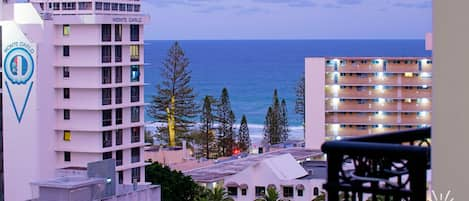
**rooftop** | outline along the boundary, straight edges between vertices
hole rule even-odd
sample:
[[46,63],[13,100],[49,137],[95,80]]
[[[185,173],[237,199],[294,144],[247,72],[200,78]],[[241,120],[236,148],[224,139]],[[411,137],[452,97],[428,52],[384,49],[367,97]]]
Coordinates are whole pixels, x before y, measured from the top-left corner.
[[326,161],[304,161],[302,164],[303,168],[308,172],[308,175],[304,177],[300,178],[301,179],[309,180],[310,179],[326,179],[327,177],[327,165]]
[[252,155],[245,158],[227,161],[204,167],[183,172],[184,174],[192,177],[194,181],[199,182],[205,183],[217,181],[221,180],[228,176],[234,175],[255,164],[263,160],[286,154],[290,154],[297,160],[305,160],[311,157],[316,157],[322,155],[322,152],[318,150],[312,150],[301,148],[288,148],[262,154],[256,155]]

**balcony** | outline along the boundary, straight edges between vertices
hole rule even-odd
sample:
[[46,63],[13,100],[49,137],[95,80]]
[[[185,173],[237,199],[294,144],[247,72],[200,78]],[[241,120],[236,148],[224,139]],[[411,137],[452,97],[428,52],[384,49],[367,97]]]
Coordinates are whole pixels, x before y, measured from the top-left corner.
[[327,190],[328,200],[339,200],[339,196],[344,198],[345,201],[382,200],[393,201],[402,200],[419,201],[426,200],[427,192],[427,170],[431,169],[430,163],[431,143],[430,145],[431,132],[431,128],[420,129],[363,137],[351,138],[339,141],[331,141],[327,142],[322,145],[322,151],[327,154],[328,172],[327,181],[323,188]]

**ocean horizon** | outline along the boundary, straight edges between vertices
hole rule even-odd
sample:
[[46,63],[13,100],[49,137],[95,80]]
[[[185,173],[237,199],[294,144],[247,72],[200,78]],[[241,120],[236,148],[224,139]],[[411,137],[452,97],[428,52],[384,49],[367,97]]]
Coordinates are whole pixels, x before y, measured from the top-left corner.
[[[267,110],[272,101],[273,90],[278,89],[279,97],[285,99],[287,103],[291,139],[303,139],[304,134],[301,116],[294,112],[296,95],[295,88],[304,71],[304,61],[305,57],[364,56],[375,57],[398,56],[404,57],[409,56],[431,56],[431,52],[425,50],[425,41],[412,39],[404,40],[397,39],[387,40],[363,40],[358,40],[180,40],[180,44],[190,61],[189,69],[192,73],[192,79],[191,83],[197,94],[197,101],[202,104],[202,98],[206,95],[219,97],[224,86],[228,89],[233,109],[238,125],[243,114],[247,116],[251,137],[254,143],[258,143],[263,136],[263,124]],[[145,61],[150,64],[145,67],[145,82],[149,84],[145,88],[145,101],[151,103],[151,97],[156,93],[156,84],[160,83],[160,68],[168,50],[175,41],[159,40],[145,41]],[[145,119],[148,128],[152,130],[153,120],[146,114]]]

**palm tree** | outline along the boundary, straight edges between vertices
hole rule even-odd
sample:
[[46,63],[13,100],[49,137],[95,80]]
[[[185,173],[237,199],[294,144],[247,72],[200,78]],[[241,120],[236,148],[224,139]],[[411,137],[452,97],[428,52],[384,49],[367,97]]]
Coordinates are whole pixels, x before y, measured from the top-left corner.
[[317,196],[317,197],[312,200],[314,201],[325,201],[326,199],[326,197],[325,192],[321,192],[321,194]]
[[229,197],[227,192],[226,192],[224,188],[218,187],[217,187],[213,189],[208,191],[208,201],[235,201],[230,197]]
[[277,192],[275,188],[268,188],[266,193],[263,198],[257,199],[254,201],[278,201],[279,197],[279,193]]

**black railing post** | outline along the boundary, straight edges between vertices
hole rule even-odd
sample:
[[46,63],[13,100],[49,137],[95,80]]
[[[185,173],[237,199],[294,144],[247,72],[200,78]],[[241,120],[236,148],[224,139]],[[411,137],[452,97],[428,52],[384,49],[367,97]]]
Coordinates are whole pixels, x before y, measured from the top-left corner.
[[426,200],[427,188],[427,182],[426,178],[427,174],[427,168],[428,156],[426,152],[420,152],[414,159],[409,161],[409,172],[410,184],[410,188],[413,193],[411,195],[411,201],[417,201]]
[[333,152],[327,155],[327,162],[328,166],[327,171],[327,176],[328,182],[326,188],[327,192],[328,201],[338,201],[339,199],[339,173],[342,167],[342,155]]

